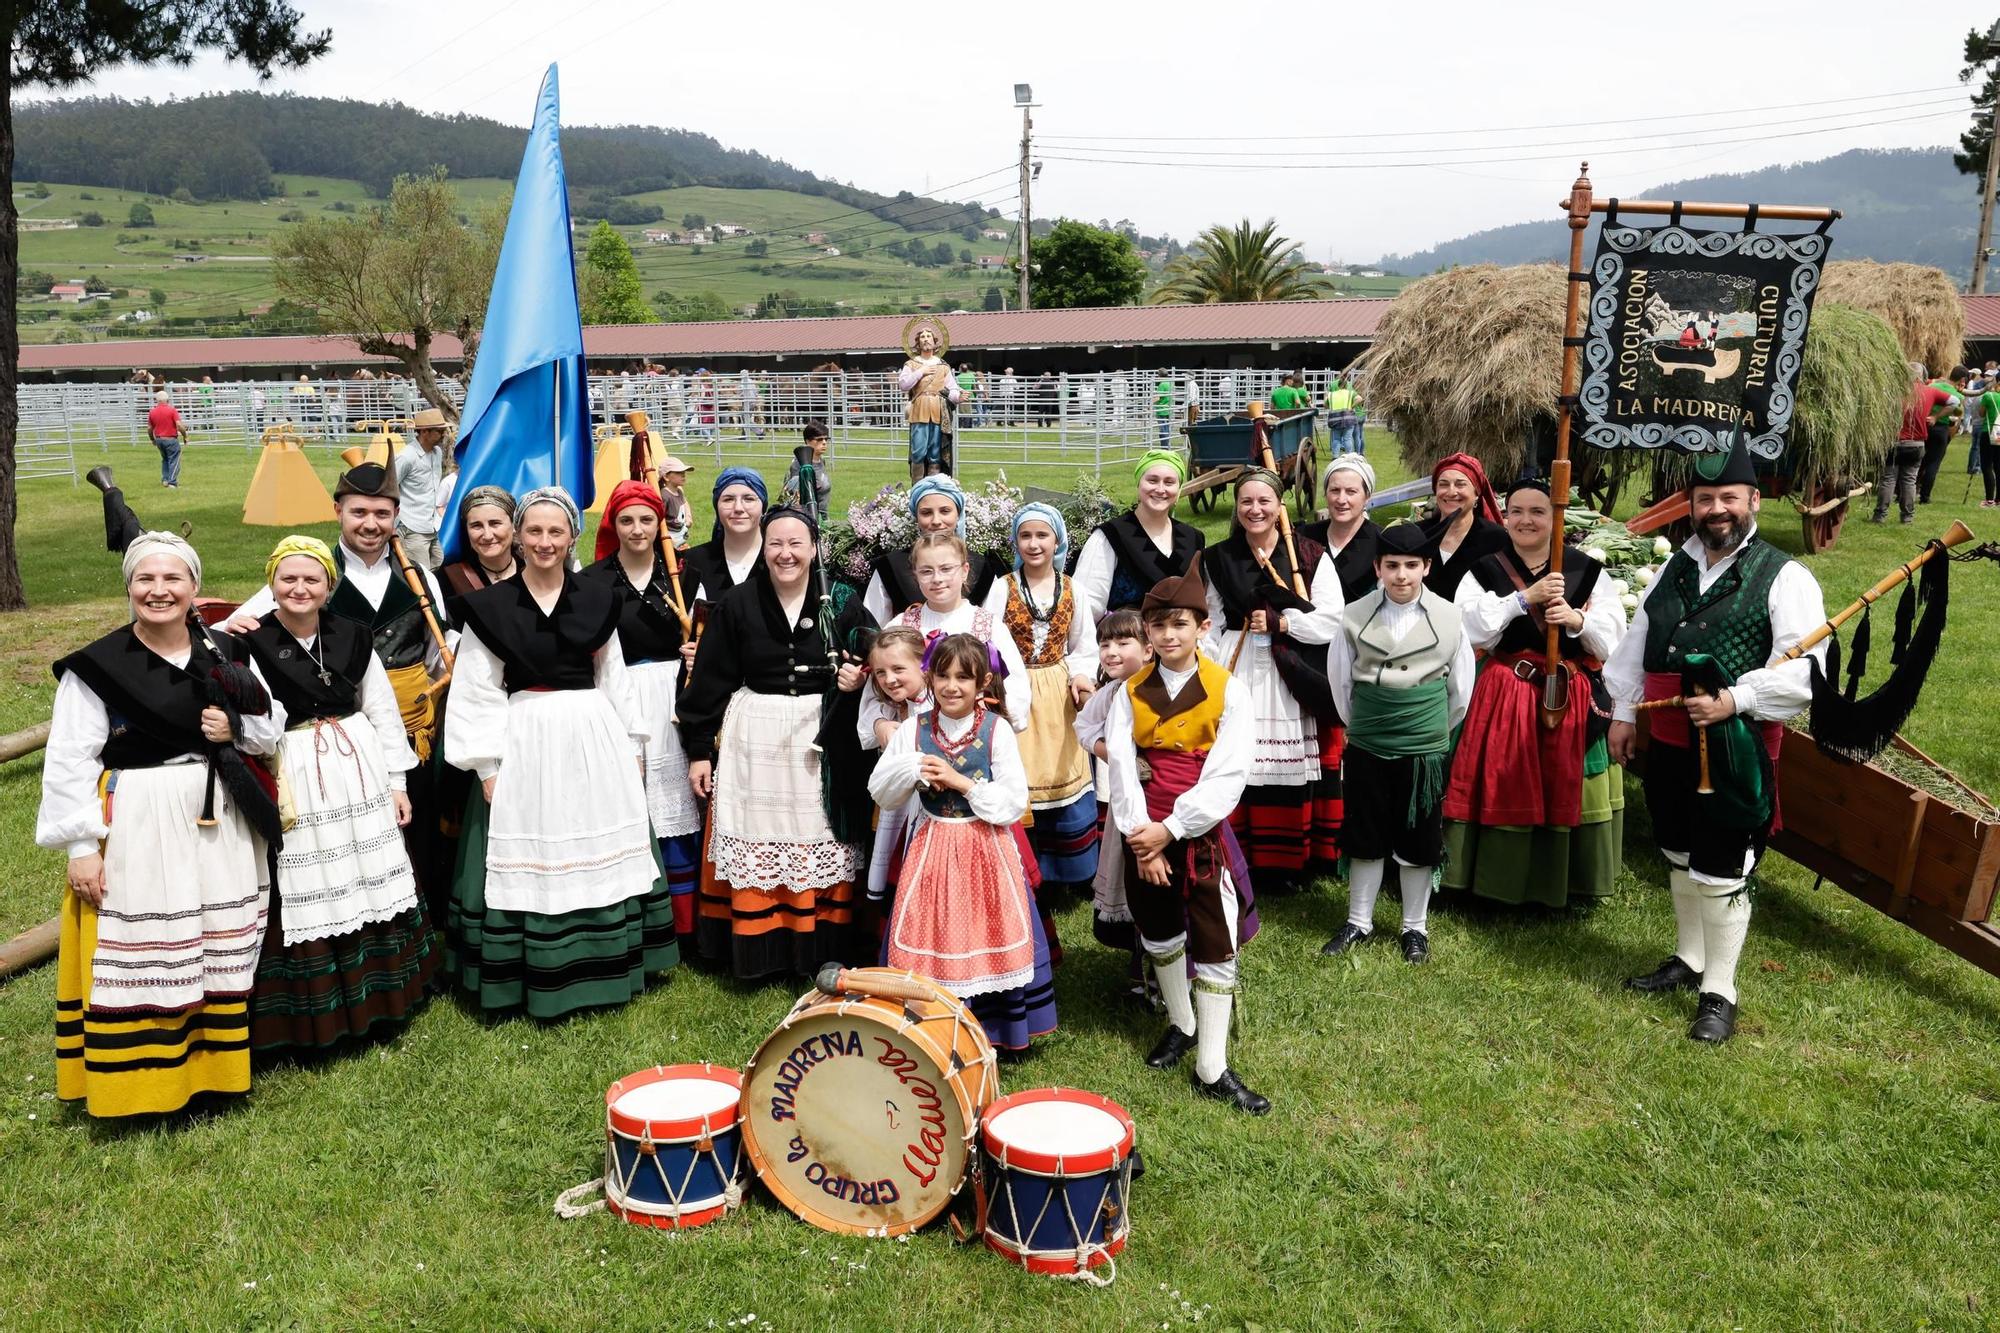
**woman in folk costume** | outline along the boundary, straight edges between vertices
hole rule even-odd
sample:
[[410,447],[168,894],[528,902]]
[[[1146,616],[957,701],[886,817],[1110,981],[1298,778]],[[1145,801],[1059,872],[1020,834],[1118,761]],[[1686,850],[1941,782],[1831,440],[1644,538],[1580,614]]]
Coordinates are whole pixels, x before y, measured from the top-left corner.
[[[913,605],[923,604],[926,594],[915,574],[914,547],[883,552],[878,556],[864,595],[864,606],[879,625],[886,625]],[[946,474],[934,474],[918,481],[910,488],[907,503],[919,537],[929,533],[954,533],[962,539],[966,536],[965,515],[966,497],[957,480]],[[963,595],[976,606],[984,603],[997,573],[983,555],[973,552],[967,555]]]
[[461,559],[446,563],[438,572],[453,625],[461,625],[456,605],[467,594],[512,577],[521,567],[514,522],[516,498],[501,486],[485,485],[471,489],[459,511]]
[[1473,654],[1455,605],[1424,586],[1431,567],[1429,531],[1407,522],[1382,530],[1377,557],[1378,589],[1347,609],[1328,656],[1328,678],[1337,708],[1348,724],[1344,842],[1349,861],[1349,916],[1321,952],[1338,955],[1372,934],[1374,909],[1388,863],[1397,864],[1402,900],[1401,950],[1407,963],[1422,964],[1429,956],[1427,909],[1443,848],[1441,808],[1453,730],[1464,718],[1472,690]]
[[364,626],[322,611],[338,578],[331,550],[316,538],[293,535],[276,545],[265,568],[277,605],[243,640],[289,723],[278,750],[279,778],[295,819],[286,832],[252,1003],[251,1043],[256,1052],[320,1051],[399,1029],[421,1008],[436,963],[428,918],[418,900],[415,876],[398,829],[412,818],[405,777],[417,762],[402,727],[396,697]]
[[620,481],[605,506],[596,538],[596,562],[585,570],[584,578],[604,580],[615,592],[619,605],[618,639],[637,709],[649,726],[642,759],[647,806],[672,901],[675,929],[683,946],[691,947],[695,916],[694,892],[699,875],[701,811],[687,780],[687,761],[674,720],[684,634],[676,606],[686,608],[684,570],[678,579],[668,574],[660,536],[665,507],[656,489],[642,481]]
[[[854,884],[863,867],[859,848],[835,835],[826,810],[820,754],[814,746],[828,689],[858,690],[862,673],[858,664],[832,665],[815,592],[818,533],[808,514],[782,508],[766,514],[764,557],[747,581],[716,603],[679,702],[679,725],[694,793],[711,803],[696,932],[702,954],[740,978],[811,974],[824,961],[858,962]],[[838,604],[831,628],[836,652],[855,629],[871,627],[865,612],[851,599]]]
[[1074,724],[1078,712],[1096,689],[1097,652],[1090,606],[1077,595],[1073,580],[1062,573],[1070,548],[1062,514],[1050,505],[1032,501],[1018,509],[1011,524],[1016,570],[995,583],[985,602],[985,612],[1005,626],[1026,666],[1030,701],[1027,727],[1019,741],[1033,815],[1029,835],[1045,884],[1087,884],[1095,874],[1097,859],[1097,805],[1089,756],[1077,741]]
[[768,505],[768,489],[760,474],[746,467],[728,467],[719,471],[712,488],[714,522],[709,542],[689,548],[683,555],[683,592],[690,606],[698,595],[712,604],[730,590],[745,583],[761,563],[763,546],[762,522]]
[[1501,524],[1497,497],[1480,462],[1470,454],[1459,451],[1436,463],[1431,474],[1436,506],[1435,516],[1427,525],[1435,554],[1425,586],[1448,601],[1454,596],[1460,580],[1476,562],[1505,548],[1508,542]]
[[[1505,501],[1509,548],[1475,563],[1460,584],[1454,601],[1472,646],[1485,654],[1454,760],[1445,805],[1447,855],[1442,884],[1506,903],[1535,902],[1554,907],[1610,895],[1622,862],[1623,773],[1610,762],[1606,742],[1611,704],[1602,682],[1602,664],[1625,634],[1624,612],[1597,562],[1577,548],[1564,551],[1560,574],[1549,573],[1554,509],[1544,482],[1517,482]],[[1567,703],[1555,728],[1544,725],[1540,709],[1548,627],[1559,627],[1559,647],[1568,677]]]
[[[240,753],[271,754],[285,726],[283,707],[270,700],[239,642],[193,629],[190,609],[200,586],[201,561],[189,544],[166,532],[136,536],[123,555],[123,574],[133,621],[53,664],[57,683],[35,841],[69,856],[60,923],[57,978],[57,1096],[101,1117],[173,1112],[201,1094],[244,1094],[250,1087],[249,1003],[268,907],[269,860],[260,836],[278,836],[277,804],[255,781]],[[230,706],[213,703],[219,685]]]
[[640,766],[651,720],[638,708],[618,634],[622,605],[609,579],[585,579],[567,566],[581,520],[573,500],[558,486],[524,494],[515,518],[526,565],[517,577],[468,595],[444,737],[447,760],[479,778],[464,819],[448,934],[453,947],[449,966],[460,987],[485,1010],[522,1010],[535,1019],[553,1019],[581,1009],[622,1004],[642,992],[649,977],[678,961],[670,902],[658,868]]
[[1338,632],[1345,605],[1335,564],[1310,540],[1283,541],[1278,522],[1282,509],[1282,481],[1264,468],[1250,468],[1238,480],[1232,535],[1203,555],[1212,635],[1211,655],[1246,685],[1255,707],[1255,748],[1249,783],[1231,821],[1248,854],[1251,872],[1278,880],[1298,875],[1311,863],[1337,861],[1340,812],[1337,800],[1322,800],[1321,724],[1312,709],[1329,712],[1323,683],[1325,646]]
[[1345,602],[1352,603],[1376,588],[1374,561],[1381,528],[1368,517],[1368,506],[1377,484],[1375,470],[1364,454],[1352,453],[1336,456],[1325,472],[1322,488],[1328,518],[1299,528],[1297,536],[1321,546],[1334,560]]
[[1138,494],[1134,508],[1095,529],[1076,560],[1075,581],[1081,597],[1098,617],[1112,610],[1137,609],[1147,592],[1162,579],[1184,576],[1194,555],[1204,548],[1205,536],[1198,528],[1172,517],[1187,470],[1186,459],[1176,451],[1153,449],[1142,454],[1133,468]]
[[900,808],[916,794],[919,810],[905,853],[895,904],[882,944],[881,962],[929,977],[970,1004],[995,1046],[1018,1051],[1057,1027],[1049,946],[1030,895],[1013,830],[1028,806],[1029,784],[1012,730],[985,702],[992,673],[988,646],[969,635],[952,634],[931,643],[927,672],[934,708],[899,724],[870,780],[870,794],[885,811]]

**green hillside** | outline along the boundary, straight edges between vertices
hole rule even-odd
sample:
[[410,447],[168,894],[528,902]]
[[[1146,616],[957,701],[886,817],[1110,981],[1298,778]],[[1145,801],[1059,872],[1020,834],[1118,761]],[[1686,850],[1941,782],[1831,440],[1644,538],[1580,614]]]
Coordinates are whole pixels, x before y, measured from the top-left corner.
[[[105,338],[117,317],[148,308],[153,289],[166,293],[165,316],[206,320],[209,326],[175,333],[231,332],[242,314],[261,310],[277,299],[270,258],[274,236],[297,219],[367,209],[375,203],[357,180],[291,175],[283,194],[262,200],[178,202],[132,190],[17,181],[14,198],[21,215],[20,264],[23,274],[47,274],[55,281],[94,278],[122,295],[83,307],[36,297],[24,286],[19,318],[23,342]],[[663,222],[617,228],[634,248],[649,301],[669,293],[675,305],[706,292],[738,311],[773,293],[795,293],[801,300],[855,310],[902,310],[953,303],[978,309],[989,286],[1013,292],[1010,272],[986,272],[955,262],[961,251],[977,256],[1008,254],[1011,243],[938,230],[901,226],[827,198],[783,190],[683,187],[623,196],[662,209]],[[645,231],[677,230],[686,215],[747,228],[751,234],[701,246],[651,244]],[[887,250],[916,240],[929,249],[946,243],[955,258],[950,267],[920,267]],[[467,206],[504,196],[510,183],[490,178],[453,181]],[[38,224],[80,220],[95,211],[104,225],[39,231]],[[154,225],[136,228],[125,225],[135,203],[151,209]],[[260,326],[260,332],[307,331],[302,324]],[[580,250],[591,224],[580,222],[575,237]],[[768,253],[756,258],[747,251],[760,239]],[[825,245],[841,250],[838,258],[822,254]]]

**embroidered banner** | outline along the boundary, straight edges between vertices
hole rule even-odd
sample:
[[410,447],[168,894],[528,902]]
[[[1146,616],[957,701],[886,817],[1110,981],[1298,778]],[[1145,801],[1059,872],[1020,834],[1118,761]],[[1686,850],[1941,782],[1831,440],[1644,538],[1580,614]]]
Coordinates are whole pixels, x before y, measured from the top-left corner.
[[1769,460],[1783,456],[1810,312],[1830,242],[1824,230],[1792,236],[1744,230],[1700,231],[1679,225],[1636,227],[1618,223],[1614,212],[1605,222],[1590,271],[1589,320],[1583,358],[1579,424],[1585,444],[1604,449],[1674,447],[1691,453],[1723,449],[1740,420],[1750,453]]

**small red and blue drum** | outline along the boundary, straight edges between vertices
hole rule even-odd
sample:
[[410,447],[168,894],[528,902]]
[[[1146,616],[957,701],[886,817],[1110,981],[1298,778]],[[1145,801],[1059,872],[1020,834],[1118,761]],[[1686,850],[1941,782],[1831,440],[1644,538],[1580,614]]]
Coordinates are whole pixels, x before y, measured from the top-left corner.
[[740,1202],[741,1143],[739,1117],[742,1079],[735,1069],[705,1064],[683,1064],[642,1070],[612,1083],[606,1093],[606,1146],[604,1190],[607,1209],[631,1223],[679,1230],[708,1223]]
[[990,1104],[982,1121],[989,1194],[985,1239],[989,1248],[1034,1272],[1076,1274],[1109,1262],[1126,1246],[1130,1223],[1128,1205],[1135,1138],[1135,1122],[1121,1105],[1099,1094],[1068,1088],[1048,1088],[1005,1095]]

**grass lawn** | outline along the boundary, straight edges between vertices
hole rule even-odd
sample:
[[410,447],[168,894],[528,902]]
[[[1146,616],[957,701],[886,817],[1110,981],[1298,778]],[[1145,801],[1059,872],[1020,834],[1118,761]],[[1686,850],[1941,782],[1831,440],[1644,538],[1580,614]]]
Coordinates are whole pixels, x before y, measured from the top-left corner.
[[[1482,912],[1447,899],[1434,911],[1432,965],[1413,970],[1385,943],[1333,964],[1316,954],[1345,911],[1335,884],[1261,902],[1265,931],[1244,955],[1244,1000],[1233,1064],[1277,1105],[1260,1121],[1237,1116],[1140,1063],[1159,1026],[1121,1000],[1123,960],[1091,942],[1088,903],[1062,905],[1061,1030],[1002,1076],[1008,1090],[1062,1083],[1110,1094],[1134,1113],[1150,1171],[1134,1192],[1133,1238],[1113,1288],[1099,1291],[1027,1275],[936,1227],[900,1243],[839,1238],[810,1229],[755,1191],[740,1213],[685,1236],[551,1215],[551,1200],[600,1168],[603,1087],[654,1062],[744,1063],[803,987],[743,987],[685,966],[626,1009],[554,1025],[485,1021],[439,1000],[395,1043],[321,1066],[263,1072],[248,1103],[222,1114],[139,1129],[100,1126],[52,1101],[51,967],[0,984],[0,1155],[12,1168],[0,1208],[0,1310],[18,1327],[573,1326],[816,1328],[1475,1327],[1714,1329],[1993,1327],[2000,1143],[2000,983],[1775,856],[1768,861],[1742,977],[1744,1020],[1737,1041],[1713,1051],[1683,1039],[1691,1001],[1639,1001],[1618,986],[1672,947],[1663,873],[1634,808],[1621,895],[1588,915]],[[23,488],[20,542],[33,611],[0,620],[0,731],[47,716],[49,659],[118,622],[122,603],[92,489],[35,481]],[[2000,710],[1984,697],[2000,665],[1988,631],[2000,613],[2000,576],[1971,565],[1957,569],[1948,645],[1907,734],[1982,790],[2000,789]],[[250,591],[277,532],[237,524],[250,456],[230,448],[192,451],[178,494],[149,487],[151,452],[129,447],[111,457],[148,525],[192,524],[216,595]],[[62,883],[58,858],[31,846],[39,763],[0,766],[0,935],[50,915]],[[1837,550],[1810,563],[1837,606],[1958,516],[1981,528],[1978,507],[1961,505],[1962,450],[1915,529],[1850,524]],[[901,471],[884,461],[836,470],[842,506]],[[1797,523],[1783,503],[1765,508],[1772,539],[1796,551]],[[1385,485],[1401,478],[1389,437],[1370,439]]]

